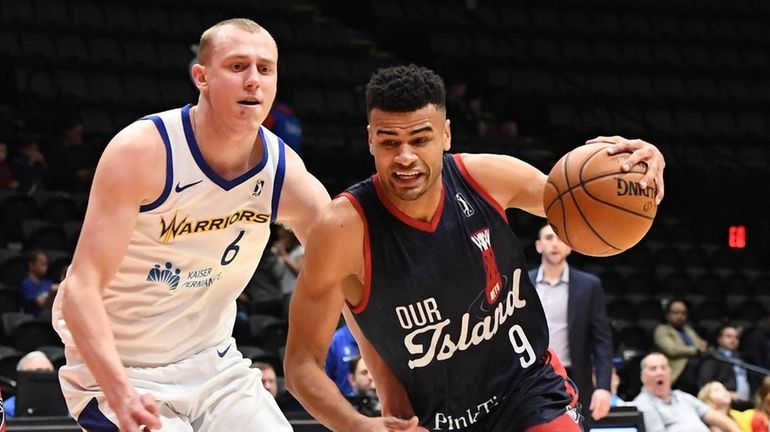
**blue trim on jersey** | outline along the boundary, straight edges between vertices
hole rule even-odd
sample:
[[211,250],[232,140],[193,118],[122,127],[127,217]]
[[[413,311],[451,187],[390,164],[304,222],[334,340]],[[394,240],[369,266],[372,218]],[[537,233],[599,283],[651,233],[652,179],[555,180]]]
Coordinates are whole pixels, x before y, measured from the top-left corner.
[[152,120],[156,127],[164,143],[166,151],[166,178],[163,192],[159,198],[152,202],[152,203],[140,206],[140,212],[145,212],[153,210],[161,205],[169,195],[171,191],[173,180],[173,162],[171,145],[167,130],[163,121],[160,117],[156,115],[143,117],[142,120]]
[[272,195],[271,210],[271,222],[275,222],[277,215],[285,172],[285,147],[286,145],[281,138],[278,138],[279,157],[274,178],[274,186]]
[[193,131],[189,113],[191,105],[189,104],[182,108],[182,118],[184,133],[187,140],[190,151],[196,163],[203,173],[213,182],[225,190],[228,191],[241,184],[261,171],[267,163],[268,157],[268,146],[261,125],[258,133],[263,146],[263,157],[259,164],[247,172],[232,180],[227,180],[223,178],[210,167],[205,160],[200,150]]
[[89,432],[119,432],[118,427],[107,418],[98,408],[98,400],[94,397],[89,402],[79,415],[77,421],[80,426]]

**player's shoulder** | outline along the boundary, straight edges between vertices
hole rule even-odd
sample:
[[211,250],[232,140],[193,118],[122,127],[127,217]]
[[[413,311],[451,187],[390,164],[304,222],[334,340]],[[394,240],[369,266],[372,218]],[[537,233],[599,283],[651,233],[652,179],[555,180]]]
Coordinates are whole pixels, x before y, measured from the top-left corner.
[[362,219],[353,204],[347,196],[339,196],[323,207],[320,211],[313,225],[313,237],[326,237],[339,241],[354,235],[361,230],[363,226]]
[[531,165],[513,156],[487,153],[458,153],[453,156],[455,160],[462,170],[475,179],[482,182],[496,182],[502,180],[510,180],[531,175]]
[[144,120],[137,120],[120,130],[108,144],[107,149],[113,152],[124,153],[139,157],[144,156],[154,156],[165,151],[162,138],[153,122]]

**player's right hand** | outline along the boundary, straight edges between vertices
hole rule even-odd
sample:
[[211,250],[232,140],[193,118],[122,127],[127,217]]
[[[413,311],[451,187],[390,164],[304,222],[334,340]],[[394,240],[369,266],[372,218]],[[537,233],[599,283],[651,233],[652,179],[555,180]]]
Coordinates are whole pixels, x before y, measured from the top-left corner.
[[119,420],[121,432],[142,432],[158,430],[162,427],[155,398],[150,394],[145,394],[141,395],[135,394],[125,399],[123,405],[113,408]]
[[357,430],[376,432],[429,432],[424,428],[419,425],[418,418],[415,416],[407,420],[389,416],[385,417],[366,418],[365,422],[359,430],[357,427]]

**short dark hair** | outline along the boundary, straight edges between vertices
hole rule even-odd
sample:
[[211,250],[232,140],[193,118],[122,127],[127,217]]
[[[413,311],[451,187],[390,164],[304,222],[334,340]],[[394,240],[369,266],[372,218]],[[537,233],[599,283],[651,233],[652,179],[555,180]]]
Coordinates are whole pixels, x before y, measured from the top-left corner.
[[665,305],[664,311],[666,314],[670,312],[672,307],[674,303],[682,303],[689,311],[689,306],[687,302],[682,298],[671,298]]
[[357,355],[351,359],[348,363],[348,371],[351,375],[355,375],[358,363],[363,359],[360,355]]
[[375,108],[390,112],[408,112],[415,111],[429,104],[433,104],[439,109],[445,110],[446,104],[446,92],[443,80],[433,71],[424,67],[411,64],[407,66],[397,66],[380,69],[372,76],[366,88],[367,115]]

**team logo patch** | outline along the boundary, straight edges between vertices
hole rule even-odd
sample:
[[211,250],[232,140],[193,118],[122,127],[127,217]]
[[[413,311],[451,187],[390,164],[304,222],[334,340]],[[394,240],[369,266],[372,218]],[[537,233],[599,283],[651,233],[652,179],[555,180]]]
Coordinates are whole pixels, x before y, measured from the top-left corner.
[[581,419],[581,414],[579,414],[577,409],[574,407],[568,406],[566,409],[566,414],[577,424],[579,424]]
[[172,272],[173,265],[169,262],[167,262],[164,269],[161,268],[160,264],[156,264],[148,273],[146,280],[152,282],[158,282],[167,285],[171,291],[174,291],[179,285],[181,269],[177,268]]
[[458,193],[454,196],[461,210],[466,218],[472,216],[476,212],[462,193]]
[[256,197],[260,196],[263,190],[264,184],[264,180],[259,179],[261,180],[257,180],[252,196]]
[[503,284],[501,276],[497,266],[497,261],[491,243],[490,228],[484,228],[471,235],[471,240],[480,250],[483,260],[486,276],[486,281],[485,290],[487,303],[491,305],[497,301],[500,293],[503,288]]

